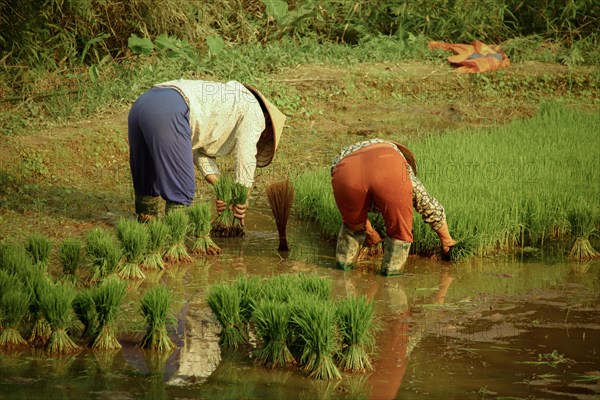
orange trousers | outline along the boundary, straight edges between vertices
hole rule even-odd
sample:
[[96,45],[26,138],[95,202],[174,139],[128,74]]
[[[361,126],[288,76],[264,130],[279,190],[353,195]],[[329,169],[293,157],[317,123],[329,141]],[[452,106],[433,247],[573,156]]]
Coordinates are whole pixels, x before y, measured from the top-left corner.
[[373,205],[381,212],[385,224],[387,236],[396,239],[408,242],[413,242],[412,229],[413,216],[412,203],[412,188],[404,157],[389,145],[385,144],[374,144],[352,153],[340,161],[332,172],[332,184],[334,197],[344,223],[353,231],[364,231],[369,211]]

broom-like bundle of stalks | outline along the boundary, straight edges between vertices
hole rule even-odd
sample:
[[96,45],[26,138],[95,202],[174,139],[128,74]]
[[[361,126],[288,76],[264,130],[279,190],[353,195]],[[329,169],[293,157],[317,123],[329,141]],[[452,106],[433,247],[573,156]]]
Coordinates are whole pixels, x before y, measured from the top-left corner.
[[33,234],[28,237],[25,246],[26,251],[28,252],[32,259],[35,266],[45,271],[47,267],[49,261],[51,248],[51,243],[49,238],[45,236],[38,234]]
[[278,250],[287,252],[289,249],[287,238],[287,224],[294,198],[294,189],[287,177],[285,180],[280,181],[269,184],[266,188],[266,192],[269,204],[274,216],[279,236],[279,243]]
[[166,286],[162,285],[158,285],[151,288],[145,293],[141,301],[141,306],[140,310],[145,319],[147,329],[145,335],[142,340],[140,346],[146,348],[164,352],[172,350],[176,346],[169,337],[167,333],[167,319],[169,316],[169,308],[171,297]]
[[175,209],[167,214],[164,219],[165,223],[170,227],[170,242],[165,257],[167,261],[176,263],[181,262],[188,262],[192,260],[188,253],[185,244],[186,237],[189,227],[189,218],[186,212],[182,209]]
[[12,280],[9,278],[4,281],[4,285],[12,284],[13,286],[8,288],[0,294],[0,326],[4,328],[0,333],[0,348],[11,349],[25,347],[27,343],[19,331],[19,326],[27,314],[29,309],[30,301],[30,294],[26,292],[17,280]]
[[40,295],[40,308],[51,328],[51,334],[46,344],[46,350],[50,353],[61,353],[59,354],[71,353],[79,350],[79,346],[71,339],[67,332],[72,316],[72,304],[76,293],[74,288],[69,284],[60,282],[55,284],[49,284],[44,286]]
[[243,333],[244,329],[240,313],[240,296],[237,290],[233,286],[225,284],[217,284],[209,289],[206,299],[209,306],[218,319],[222,326],[219,342],[222,347],[226,349],[236,349],[241,345],[247,343],[247,339]]
[[79,286],[82,283],[77,273],[78,269],[83,261],[83,245],[80,240],[72,238],[67,238],[61,242],[58,253],[58,257],[63,270],[62,273],[62,279]]
[[255,325],[256,334],[261,344],[255,351],[256,361],[269,367],[274,368],[279,366],[283,367],[296,364],[295,360],[287,345],[287,340],[290,334],[290,326],[292,311],[292,305],[288,303],[282,303],[270,300],[259,302],[256,306],[252,319]]
[[164,269],[163,255],[165,246],[170,234],[169,226],[165,224],[162,220],[157,219],[153,219],[144,225],[148,232],[148,243],[145,256],[142,265],[150,269]]
[[214,255],[221,254],[222,252],[221,248],[214,242],[210,236],[211,230],[211,206],[208,202],[193,203],[188,209],[188,213],[192,227],[192,231],[194,238],[194,242],[192,246],[192,252],[199,254]]
[[338,302],[336,311],[338,324],[342,345],[341,351],[338,355],[338,365],[344,370],[355,372],[360,372],[369,371],[373,369],[369,354],[374,345],[373,326],[373,318],[374,310],[373,303],[368,301],[364,295],[359,297],[350,297],[342,299]]
[[118,276],[113,275],[108,277],[95,288],[92,295],[96,310],[98,321],[98,332],[93,341],[92,348],[100,350],[110,350],[119,349],[123,346],[117,341],[115,324],[120,305],[125,295],[127,288],[127,283],[121,280]]
[[95,228],[88,233],[86,237],[86,252],[91,265],[91,279],[95,281],[104,279],[110,275],[115,274],[119,265],[123,255],[119,244],[110,233],[100,228]]
[[144,279],[146,274],[140,269],[148,243],[149,235],[144,225],[136,220],[121,219],[117,224],[117,236],[121,244],[122,251],[125,259],[118,274],[122,279]]

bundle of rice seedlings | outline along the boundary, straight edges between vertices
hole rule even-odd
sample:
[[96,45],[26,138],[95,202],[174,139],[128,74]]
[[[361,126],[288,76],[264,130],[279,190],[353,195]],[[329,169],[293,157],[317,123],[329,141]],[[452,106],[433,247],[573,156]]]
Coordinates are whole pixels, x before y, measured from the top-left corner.
[[83,331],[81,335],[84,338],[88,339],[88,340],[96,335],[98,331],[98,318],[93,296],[93,288],[89,288],[78,292],[74,298],[72,306],[76,316],[83,326]]
[[459,238],[457,241],[456,245],[450,248],[450,253],[441,257],[448,260],[454,262],[458,262],[466,260],[474,256],[477,249],[477,241],[475,236],[467,236]]
[[40,296],[40,308],[51,328],[51,334],[46,344],[46,350],[50,353],[71,353],[79,350],[79,346],[71,339],[66,330],[70,324],[73,310],[72,305],[76,293],[74,287],[69,284],[60,282],[55,284],[50,284],[43,287]]
[[567,217],[571,227],[571,235],[575,237],[575,241],[571,249],[568,254],[569,258],[579,260],[596,258],[600,256],[600,253],[594,249],[590,242],[590,238],[597,230],[595,224],[592,210],[588,207],[581,205],[576,205],[573,209],[569,210]]
[[23,246],[12,243],[3,244],[0,254],[0,269],[5,271],[10,274],[21,275],[24,273],[29,273],[33,266],[32,259]]
[[164,219],[165,223],[170,227],[170,242],[165,257],[168,261],[177,263],[178,262],[188,262],[192,260],[188,253],[185,244],[186,237],[189,226],[189,218],[186,212],[182,209],[175,209],[167,214]]
[[296,296],[300,288],[297,276],[290,274],[282,274],[273,276],[266,281],[263,286],[264,298],[280,302],[289,302],[300,296]]
[[337,367],[334,362],[333,356],[337,349],[336,336],[335,313],[335,307],[329,302],[325,302],[315,299],[308,298],[294,305],[292,316],[292,322],[296,326],[303,343],[303,347],[300,359],[300,363],[303,369],[308,373],[310,378],[328,380],[341,379],[341,375]]
[[261,345],[255,349],[256,361],[269,367],[274,368],[279,366],[284,367],[290,365],[294,365],[296,362],[287,345],[286,341],[290,333],[290,325],[292,310],[292,306],[288,303],[281,303],[270,300],[258,302],[252,317],[254,324],[257,337],[260,341]]
[[35,266],[44,270],[44,272],[48,264],[50,255],[51,247],[51,243],[49,238],[45,236],[36,233],[29,236],[26,241],[25,248],[31,257]]
[[116,328],[115,324],[120,305],[125,295],[127,288],[127,283],[113,274],[105,279],[93,290],[92,295],[93,300],[96,310],[98,322],[98,332],[93,341],[92,348],[100,350],[108,350],[119,349],[123,346],[118,342],[116,335]]
[[240,297],[239,293],[232,285],[222,284],[218,284],[211,287],[208,292],[206,299],[209,306],[222,326],[222,330],[220,334],[219,343],[224,349],[236,349],[241,345],[247,343],[247,339],[243,333],[244,329],[240,313]]
[[[231,206],[247,204],[248,199],[248,193],[249,189],[243,185],[239,183],[234,183],[232,186],[232,191]],[[229,237],[243,237],[245,234],[245,228],[240,220],[234,217],[230,228]]]
[[321,300],[328,300],[331,298],[332,288],[332,282],[329,280],[322,277],[315,275],[301,274],[297,276],[298,286],[303,292],[312,295]]
[[169,351],[176,347],[167,334],[167,321],[171,297],[166,286],[161,284],[148,289],[141,300],[141,312],[144,317],[146,325],[146,332],[140,344],[141,347],[156,350],[162,352]]
[[104,279],[110,275],[115,274],[119,265],[123,255],[119,244],[111,234],[102,228],[95,228],[88,233],[86,237],[86,249],[87,255],[91,264],[91,279],[95,281]]
[[146,254],[142,263],[146,268],[155,269],[164,269],[163,255],[165,247],[170,234],[170,228],[162,220],[156,219],[152,219],[151,221],[145,224],[148,234],[148,243],[146,251]]
[[192,252],[199,254],[214,255],[221,254],[222,252],[221,248],[213,242],[210,236],[211,228],[211,206],[208,202],[193,203],[188,209],[188,213],[192,227],[192,233],[194,237],[194,242],[192,246]]
[[360,372],[369,371],[373,369],[369,354],[374,345],[373,326],[373,319],[374,309],[373,302],[368,301],[366,296],[353,296],[341,299],[338,303],[336,311],[339,331],[341,338],[341,350],[338,354],[338,365],[344,370],[355,372]]
[[41,308],[42,296],[47,287],[51,284],[47,276],[40,269],[33,269],[32,271],[26,280],[26,285],[31,294],[31,298],[29,314],[34,320],[28,339],[29,342],[35,345],[41,346],[45,346],[51,335],[52,329]]
[[274,216],[279,236],[279,243],[278,250],[287,252],[289,249],[287,238],[287,224],[294,199],[294,188],[287,178],[284,180],[269,184],[266,188],[266,192],[269,204]]
[[125,259],[118,273],[121,278],[126,279],[144,279],[145,275],[141,268],[141,264],[144,258],[149,238],[149,234],[144,225],[136,220],[120,219],[117,224],[117,236],[120,242],[123,254]]
[[22,286],[17,284],[0,294],[0,324],[3,328],[0,334],[0,348],[9,349],[13,349],[23,347],[27,345],[27,343],[20,333],[19,328],[22,321],[28,313],[30,302],[30,294],[23,290]]
[[254,276],[242,275],[237,278],[233,285],[239,294],[240,298],[240,314],[242,321],[247,324],[251,319],[253,313],[257,302],[264,297],[263,284],[258,276]]
[[226,202],[226,209],[219,215],[215,219],[212,225],[211,234],[216,237],[229,237],[232,224],[234,218],[232,210],[230,208],[232,203],[233,189],[234,182],[230,177],[225,175],[220,177],[214,185],[215,195],[217,199]]
[[62,278],[68,282],[78,285],[81,283],[77,273],[78,269],[82,262],[83,258],[83,244],[80,240],[73,238],[67,238],[61,242],[58,253],[58,257],[63,269],[63,273]]

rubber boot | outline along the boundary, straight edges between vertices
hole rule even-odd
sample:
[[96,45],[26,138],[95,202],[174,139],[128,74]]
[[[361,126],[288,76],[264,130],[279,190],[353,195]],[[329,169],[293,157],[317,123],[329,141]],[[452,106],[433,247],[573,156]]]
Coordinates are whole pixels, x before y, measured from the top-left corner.
[[354,232],[349,229],[347,225],[343,224],[338,234],[336,249],[336,268],[344,270],[351,270],[356,264],[360,249],[366,237],[366,232],[364,231]]
[[145,196],[135,194],[135,213],[136,211],[138,221],[144,223],[156,218],[157,218],[158,214],[158,209],[160,201],[160,196]]
[[184,209],[188,207],[187,205],[179,203],[171,202],[167,201],[165,207],[165,214],[167,214],[175,210]]
[[384,251],[381,271],[383,275],[388,276],[399,275],[401,274],[409,254],[411,243],[387,237],[384,239]]

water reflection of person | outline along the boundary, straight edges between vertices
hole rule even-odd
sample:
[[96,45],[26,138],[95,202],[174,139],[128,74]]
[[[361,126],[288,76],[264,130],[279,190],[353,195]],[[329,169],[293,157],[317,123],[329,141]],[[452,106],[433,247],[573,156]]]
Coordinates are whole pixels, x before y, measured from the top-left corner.
[[[377,279],[366,291],[367,298],[380,302],[384,308],[378,312],[379,317],[379,329],[377,333],[377,347],[373,365],[375,370],[369,377],[368,384],[371,388],[371,399],[395,399],[401,386],[408,362],[409,355],[422,337],[422,330],[418,329],[418,322],[411,319],[411,309],[408,303],[408,298],[402,286],[400,281],[393,281]],[[447,271],[441,271],[439,280],[438,289],[424,302],[430,304],[443,304],[449,287],[453,279]]]

